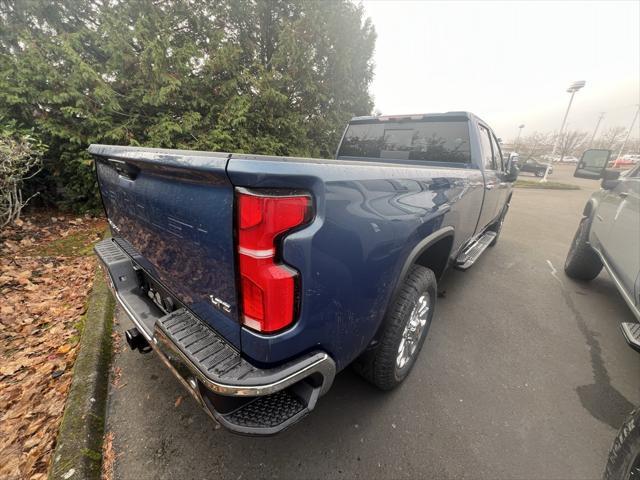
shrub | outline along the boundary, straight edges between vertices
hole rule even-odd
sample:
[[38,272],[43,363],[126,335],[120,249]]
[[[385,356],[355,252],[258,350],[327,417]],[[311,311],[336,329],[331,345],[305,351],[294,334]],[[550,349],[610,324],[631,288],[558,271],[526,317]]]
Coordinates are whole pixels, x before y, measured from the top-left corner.
[[24,198],[22,189],[25,181],[34,176],[40,171],[42,164],[41,156],[45,146],[32,136],[19,134],[9,129],[1,129],[0,134],[0,229],[18,219],[23,208],[37,193]]

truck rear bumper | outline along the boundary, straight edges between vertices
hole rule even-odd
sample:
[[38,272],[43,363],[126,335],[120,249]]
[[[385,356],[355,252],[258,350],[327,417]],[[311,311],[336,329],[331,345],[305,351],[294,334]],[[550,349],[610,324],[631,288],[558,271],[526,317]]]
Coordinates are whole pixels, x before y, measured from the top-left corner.
[[160,309],[141,288],[139,279],[140,269],[124,250],[110,238],[96,244],[95,250],[115,298],[137,328],[160,358],[198,402],[213,418],[228,429],[237,433],[253,435],[269,435],[277,433],[300,420],[314,408],[318,398],[330,388],[335,375],[335,363],[326,352],[314,352],[274,368],[261,369],[246,361],[235,348],[182,305],[176,304],[176,309],[168,313]]

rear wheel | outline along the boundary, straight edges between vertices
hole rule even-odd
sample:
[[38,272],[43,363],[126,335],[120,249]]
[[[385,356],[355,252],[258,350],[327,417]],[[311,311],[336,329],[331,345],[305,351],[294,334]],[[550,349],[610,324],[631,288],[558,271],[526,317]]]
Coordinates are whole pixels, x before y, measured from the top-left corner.
[[584,217],[581,221],[575,235],[566,259],[564,267],[565,273],[570,277],[575,279],[589,281],[595,278],[599,274],[602,269],[603,265],[597,254],[588,243],[590,224],[591,223],[589,217]]
[[383,390],[390,390],[396,387],[406,378],[413,367],[426,338],[434,313],[437,295],[437,284],[435,274],[429,269],[415,264],[411,269],[399,292],[395,301],[384,320],[383,331],[376,348],[363,354],[354,364],[354,369],[361,375],[377,387]]
[[535,175],[535,176],[540,177],[544,177],[544,176],[546,169],[541,169],[543,170],[536,170]]
[[620,429],[611,448],[603,477],[603,480],[636,480],[640,479],[640,406],[632,412]]

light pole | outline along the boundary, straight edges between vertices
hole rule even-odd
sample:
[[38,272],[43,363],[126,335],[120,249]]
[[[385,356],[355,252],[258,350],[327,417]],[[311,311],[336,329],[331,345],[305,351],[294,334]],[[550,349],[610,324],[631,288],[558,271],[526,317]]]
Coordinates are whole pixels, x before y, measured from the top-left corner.
[[630,127],[623,143],[614,162],[614,167],[616,167],[618,163],[618,161],[621,157],[624,150],[626,146],[626,144],[632,132],[637,118],[640,113],[640,105],[636,106],[638,107],[634,116]]
[[[569,102],[564,116],[558,136],[555,141],[551,157],[552,157],[552,161],[557,151],[558,143],[562,140],[562,136],[563,132],[566,122],[573,100],[575,93],[585,86],[586,82],[584,81],[575,81],[570,85],[566,91],[571,94]],[[544,176],[541,180],[541,182],[546,182],[549,170],[549,163]],[[564,154],[563,150],[559,161],[562,161]]]
[[519,143],[519,139],[521,135],[522,130],[525,126],[526,125],[522,124],[518,126],[519,130],[518,133],[514,147],[514,150],[517,154],[517,148]]
[[599,117],[593,132],[589,145],[589,147],[591,147],[593,143],[602,120],[604,118],[605,114],[605,112],[600,112]]

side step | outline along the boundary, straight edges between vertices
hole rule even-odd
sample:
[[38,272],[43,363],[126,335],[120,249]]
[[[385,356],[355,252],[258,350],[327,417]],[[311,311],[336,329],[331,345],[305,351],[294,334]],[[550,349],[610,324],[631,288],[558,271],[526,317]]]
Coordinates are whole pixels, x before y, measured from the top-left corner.
[[625,338],[625,339],[630,346],[637,351],[640,352],[640,323],[634,323],[626,322],[621,324],[621,329]]
[[472,266],[495,238],[497,234],[492,231],[486,232],[472,244],[464,249],[457,258],[455,264],[455,268],[461,270],[466,270]]

